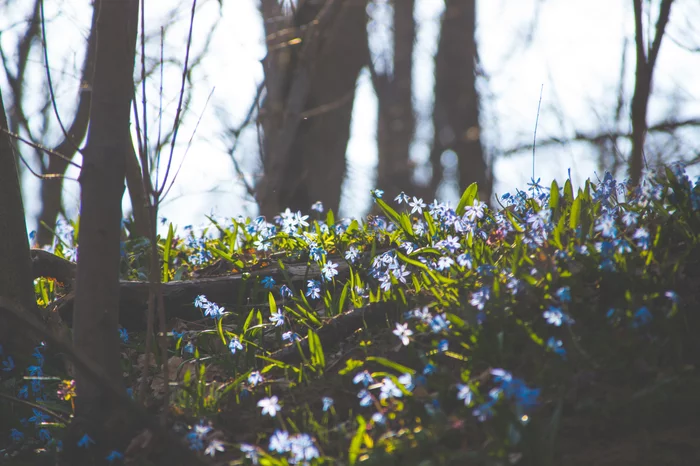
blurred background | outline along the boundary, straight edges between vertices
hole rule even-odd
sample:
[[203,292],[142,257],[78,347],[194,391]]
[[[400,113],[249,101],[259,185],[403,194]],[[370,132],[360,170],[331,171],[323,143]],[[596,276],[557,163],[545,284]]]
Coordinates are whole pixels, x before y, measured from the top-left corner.
[[[496,197],[539,179],[542,186],[571,177],[575,187],[608,171],[637,183],[645,170],[670,161],[685,161],[693,174],[700,159],[700,3],[696,0],[295,0],[238,0],[144,1],[145,42],[138,44],[135,99],[132,133],[134,144],[124,200],[125,215],[138,216],[139,180],[137,129],[148,136],[147,153],[156,163],[152,178],[166,181],[168,190],[159,215],[181,227],[205,223],[205,216],[274,215],[286,208],[307,211],[316,200],[344,216],[360,217],[371,209],[370,189],[381,188],[391,200],[402,191],[430,202],[435,198],[455,202],[464,187],[477,181],[481,198],[495,205]],[[34,144],[50,148],[79,164],[89,117],[92,1],[81,0],[0,0],[0,81],[11,131]],[[79,198],[78,168],[29,144],[18,142],[28,229],[37,231],[40,245],[51,241],[50,231],[38,225],[77,215]],[[180,125],[174,125],[182,91]]]

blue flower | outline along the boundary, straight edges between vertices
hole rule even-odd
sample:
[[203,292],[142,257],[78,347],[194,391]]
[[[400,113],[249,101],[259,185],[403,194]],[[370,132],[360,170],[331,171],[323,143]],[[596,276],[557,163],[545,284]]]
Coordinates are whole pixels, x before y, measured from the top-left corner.
[[129,340],[129,335],[127,329],[123,328],[120,328],[119,331],[119,335],[122,342],[126,344]]
[[112,450],[107,456],[105,459],[111,463],[123,459],[123,454],[115,450]]
[[349,247],[345,254],[345,259],[351,263],[354,263],[357,259],[359,255],[359,251],[356,247],[352,246],[350,247]]
[[323,266],[322,270],[322,274],[325,280],[329,281],[333,279],[332,278],[338,274],[337,268],[337,264],[334,263],[330,261],[327,261],[325,265]]
[[228,346],[232,354],[235,354],[237,350],[243,350],[243,346],[242,344],[237,337],[234,336],[230,341]]
[[353,381],[354,384],[358,384],[361,383],[366,387],[370,384],[374,382],[374,380],[370,373],[366,370],[363,371],[358,373],[354,376]]
[[280,288],[280,295],[283,297],[287,298],[291,298],[293,295],[292,290],[286,285],[282,285]]
[[239,448],[242,453],[244,454],[247,459],[250,459],[253,464],[259,464],[259,454],[257,449],[255,446],[247,444],[241,444]]
[[34,416],[30,417],[28,420],[36,425],[39,425],[45,422],[49,419],[49,416],[48,416],[41,411],[37,409],[33,408],[33,410]]
[[564,320],[564,315],[560,308],[555,307],[550,305],[550,308],[543,312],[543,316],[549,324],[554,325],[558,327],[561,326]]
[[650,239],[650,234],[643,228],[638,228],[634,233],[633,237],[637,242],[637,246],[645,250],[649,249]]
[[19,442],[24,438],[24,434],[20,431],[19,432],[16,428],[12,428],[10,432],[10,437],[13,442]]
[[320,283],[316,280],[308,280],[307,283],[307,290],[306,295],[307,297],[311,297],[312,299],[316,299],[320,298],[320,291],[321,293]]
[[464,401],[465,406],[470,406],[473,398],[473,394],[469,386],[464,384],[457,384],[458,391],[457,398]]
[[284,323],[284,316],[281,310],[279,310],[275,313],[272,313],[269,319],[274,325],[276,327],[282,326]]
[[263,377],[259,371],[252,371],[248,378],[248,382],[251,386],[255,386],[264,381]]
[[311,460],[319,457],[319,451],[315,446],[311,437],[307,434],[302,433],[295,436],[290,440],[291,444],[290,450],[292,455],[290,462],[294,464],[308,464]]
[[273,289],[275,285],[275,281],[273,277],[269,276],[265,276],[261,281],[261,283],[265,289]]
[[213,439],[209,444],[205,450],[204,454],[212,457],[216,454],[217,450],[219,452],[224,452],[225,448],[223,444],[220,440],[216,439]]
[[291,448],[291,444],[289,440],[289,435],[287,431],[276,430],[270,438],[269,445],[269,450],[274,451],[281,454],[288,452]]
[[652,315],[646,306],[643,306],[636,311],[633,318],[632,327],[637,328],[646,325],[652,321]]
[[35,358],[37,361],[37,365],[42,366],[43,366],[44,362],[44,357],[42,353],[40,351],[41,348],[42,347],[38,346],[34,348],[34,352],[32,354]]
[[322,398],[323,406],[323,411],[325,412],[329,410],[333,405],[334,404],[334,400],[330,397],[324,397]]
[[556,295],[561,302],[567,302],[567,303],[571,301],[570,287],[566,286],[560,288],[556,291]]
[[402,191],[401,190],[400,194],[395,197],[394,201],[395,201],[399,204],[403,203],[401,202],[407,203],[410,201],[410,197],[407,195]]
[[301,339],[300,335],[297,333],[290,331],[288,331],[282,334],[282,340],[285,341],[289,341],[291,342],[296,341],[300,341]]
[[3,361],[3,371],[7,372],[12,371],[15,367],[14,361],[12,357],[7,355],[7,359]]
[[82,438],[78,441],[77,446],[81,448],[89,448],[90,444],[94,444],[95,443],[93,439],[88,436],[88,434],[84,434]]
[[381,381],[380,394],[380,399],[384,400],[388,398],[398,398],[403,396],[403,393],[399,387],[395,384],[391,378],[386,377]]
[[376,198],[382,198],[384,191],[380,189],[376,189],[371,192],[371,194]]
[[51,434],[47,429],[43,428],[38,431],[38,438],[43,441],[47,442],[52,439],[51,438]]
[[366,389],[363,389],[358,393],[357,397],[360,398],[360,406],[364,407],[369,406],[372,402],[372,396],[370,392]]
[[321,213],[323,213],[324,209],[323,204],[321,201],[317,201],[311,206],[311,210],[314,211]]
[[559,355],[564,359],[566,359],[566,350],[563,346],[563,342],[561,340],[557,340],[553,337],[550,337],[547,342],[547,347],[554,352]]

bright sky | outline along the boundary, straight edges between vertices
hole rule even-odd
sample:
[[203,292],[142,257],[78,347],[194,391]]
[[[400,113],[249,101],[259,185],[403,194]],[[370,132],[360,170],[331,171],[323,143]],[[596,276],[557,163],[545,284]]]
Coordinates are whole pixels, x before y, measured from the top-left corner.
[[[483,111],[481,124],[487,148],[501,150],[532,141],[541,88],[542,99],[537,138],[565,136],[611,124],[624,38],[633,38],[632,1],[622,0],[522,0],[518,1],[492,0],[477,3],[479,52],[486,77],[480,81]],[[183,164],[176,183],[161,211],[163,215],[179,226],[203,223],[207,214],[226,216],[255,214],[255,205],[246,199],[220,135],[225,122],[237,127],[246,113],[262,75],[260,61],[265,53],[262,28],[256,0],[224,0],[223,18],[214,35],[209,55],[196,75],[191,114],[181,130],[174,164]],[[89,0],[47,0],[46,7],[51,69],[58,84],[58,105],[64,121],[70,121],[83,53],[82,46],[90,21]],[[367,74],[359,79],[350,144],[348,148],[349,177],[345,185],[341,215],[360,216],[368,204],[378,157],[375,144],[376,102]],[[665,38],[655,73],[655,93],[650,109],[649,123],[674,115],[680,118],[700,116],[700,53],[691,54]],[[429,122],[433,81],[432,63],[443,4],[442,0],[417,0],[416,18],[419,22],[414,90],[418,116],[426,121],[419,125],[411,156],[417,161],[426,161],[433,130]],[[589,146],[575,144],[565,148],[537,150],[534,176],[546,184],[566,178],[568,168],[576,185],[594,175],[597,165]],[[515,157],[497,159],[495,166],[495,191],[500,194],[526,185],[532,175],[532,153],[524,153]],[[690,17],[700,18],[700,4],[695,0],[675,0],[668,32],[671,37],[688,45],[700,48],[700,28],[693,31]],[[190,6],[181,7],[164,54],[183,57]],[[194,25],[194,49],[199,48],[218,11],[217,1],[201,1]],[[172,125],[180,79],[178,70],[166,67],[164,125]],[[252,130],[244,135],[237,157],[244,165],[249,183],[255,178],[256,134]],[[146,1],[148,29],[158,31],[164,13],[174,2]],[[30,220],[38,213],[38,183],[27,174],[25,180],[25,205]],[[633,41],[629,41],[625,88],[629,96],[632,92],[634,73]],[[40,73],[44,73],[40,54],[36,53],[30,69],[35,92],[41,94]],[[77,212],[78,197],[77,182],[66,181],[68,192],[64,201],[70,212]],[[149,83],[150,116],[157,110],[158,80]],[[27,13],[14,9],[0,21],[3,30]],[[690,134],[688,154],[700,151],[700,133]],[[11,34],[5,33],[0,39],[5,50],[15,50]],[[456,198],[456,189],[447,186],[440,192],[447,198]],[[183,163],[183,157],[200,115],[201,120]],[[49,142],[58,141],[60,134],[54,124]],[[4,94],[10,93],[3,77],[0,81]],[[41,99],[32,102],[34,110],[41,104]],[[29,7],[32,2],[14,0]],[[150,128],[158,128],[153,118]],[[38,118],[33,127],[41,128]],[[76,170],[68,175],[78,178]]]

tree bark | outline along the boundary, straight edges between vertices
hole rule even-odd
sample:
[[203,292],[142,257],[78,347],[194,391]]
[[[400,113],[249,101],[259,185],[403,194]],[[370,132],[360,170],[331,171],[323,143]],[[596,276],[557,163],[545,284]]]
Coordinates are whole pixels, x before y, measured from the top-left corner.
[[430,158],[433,169],[431,184],[431,190],[434,194],[443,179],[441,157],[446,150],[451,150],[457,155],[459,175],[459,186],[462,191],[474,182],[478,183],[480,199],[487,202],[490,198],[492,190],[492,178],[486,163],[480,137],[479,112],[479,100],[476,88],[476,74],[477,48],[475,36],[476,24],[476,0],[446,0],[437,54],[435,60],[435,101],[433,113],[434,138]]
[[[645,37],[644,33],[642,0],[633,0],[635,25],[636,72],[635,77],[635,86],[631,104],[632,144],[629,167],[630,178],[633,185],[639,185],[641,180],[644,161],[644,147],[647,131],[647,115],[649,99],[652,91],[652,77],[665,29],[669,19],[671,7],[673,0],[661,0],[653,41]],[[650,43],[649,50],[646,49],[645,43]]]
[[[0,91],[0,158],[0,296],[16,301],[24,308],[30,310],[36,309],[30,253],[25,216],[16,162],[15,149],[12,139],[5,131],[8,127],[3,99]],[[19,363],[21,354],[28,356],[34,343],[26,334],[14,328],[0,315],[0,340],[4,348],[4,356],[11,355]]]
[[[352,108],[357,77],[368,59],[365,12],[367,0],[327,0],[323,2],[303,2],[288,23],[287,33],[281,28],[279,18],[274,26],[266,20],[266,31],[268,39],[268,56],[265,61],[266,93],[261,118],[264,133],[263,152],[263,177],[255,188],[261,214],[272,217],[288,206],[293,210],[308,210],[314,201],[322,201],[327,209],[337,210],[346,169],[345,154],[349,137]],[[274,1],[263,1],[263,17],[270,18],[279,13]],[[294,45],[300,37],[300,45]]]
[[[114,386],[123,389],[124,385],[121,373],[118,329],[119,313],[119,287],[120,239],[126,158],[130,142],[123,136],[128,133],[130,118],[130,105],[133,94],[133,76],[138,15],[138,0],[98,0],[95,5],[97,44],[90,123],[80,176],[81,192],[80,224],[73,321],[74,346],[77,352],[87,355],[102,368]],[[108,435],[100,429],[114,407],[98,385],[84,372],[76,370],[76,416],[86,419],[97,431],[96,442],[107,441]]]
[[373,82],[378,102],[377,138],[378,152],[377,186],[385,191],[392,197],[402,191],[408,194],[417,194],[412,182],[413,165],[410,159],[410,147],[415,131],[415,118],[412,97],[412,83],[413,57],[416,29],[414,15],[415,0],[394,0],[394,30],[393,71],[373,74]]
[[[31,263],[24,210],[13,142],[7,133],[1,130],[8,130],[8,126],[2,94],[0,89],[0,292],[0,296],[17,303],[24,309],[28,311],[36,310]],[[16,367],[25,367],[35,343],[35,337],[25,330],[16,326],[5,316],[0,313],[0,339],[3,349],[0,355],[0,360],[5,360],[9,357],[13,358]],[[10,427],[4,423],[12,417],[3,413],[4,407],[0,412],[0,427],[4,432]]]
[[[85,59],[82,72],[82,78],[80,86],[78,104],[75,116],[63,140],[54,150],[69,159],[74,157],[87,132],[90,114],[96,42],[95,17],[93,21],[88,39]],[[41,210],[39,216],[39,224],[37,228],[37,244],[42,245],[50,244],[53,238],[53,230],[59,213],[62,209],[63,177],[43,180],[41,184]],[[45,174],[53,174],[64,175],[69,164],[67,160],[53,156],[49,156],[49,163]]]

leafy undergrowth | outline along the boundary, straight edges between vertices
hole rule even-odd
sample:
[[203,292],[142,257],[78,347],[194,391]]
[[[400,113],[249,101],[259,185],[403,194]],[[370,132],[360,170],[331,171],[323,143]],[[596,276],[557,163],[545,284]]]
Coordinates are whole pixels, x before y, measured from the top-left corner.
[[[544,188],[533,180],[527,191],[501,196],[502,208],[493,212],[477,199],[477,186],[469,186],[455,208],[436,202],[430,205],[402,193],[390,202],[377,190],[372,193],[380,216],[369,216],[365,222],[338,220],[316,203],[310,216],[286,211],[269,224],[264,218],[211,221],[203,230],[186,227],[180,236],[172,225],[161,243],[164,280],[210,280],[233,274],[249,285],[228,300],[213,301],[201,294],[191,305],[201,310],[201,321],[173,321],[170,330],[171,426],[187,445],[220,464],[508,465],[700,464],[700,379],[696,369],[700,352],[698,301],[700,286],[700,184],[691,182],[681,166],[675,165],[649,177],[635,191],[607,176],[574,192],[570,181]],[[10,404],[17,420],[0,452],[0,461],[29,453],[51,455],[61,448],[62,429],[71,416],[74,388],[50,348],[41,346],[35,351],[36,365],[17,369],[10,355],[3,354],[2,392],[36,406]],[[137,393],[144,362],[144,332],[122,328],[125,381]],[[137,281],[147,276],[148,242],[125,242],[123,278]],[[147,404],[156,412],[163,404],[163,379],[155,362],[149,373]],[[48,305],[62,292],[54,280],[40,279],[35,283],[40,304]],[[135,460],[125,444],[104,447],[115,464]],[[75,242],[68,227],[53,252],[70,258]],[[82,447],[95,449],[87,431]]]

